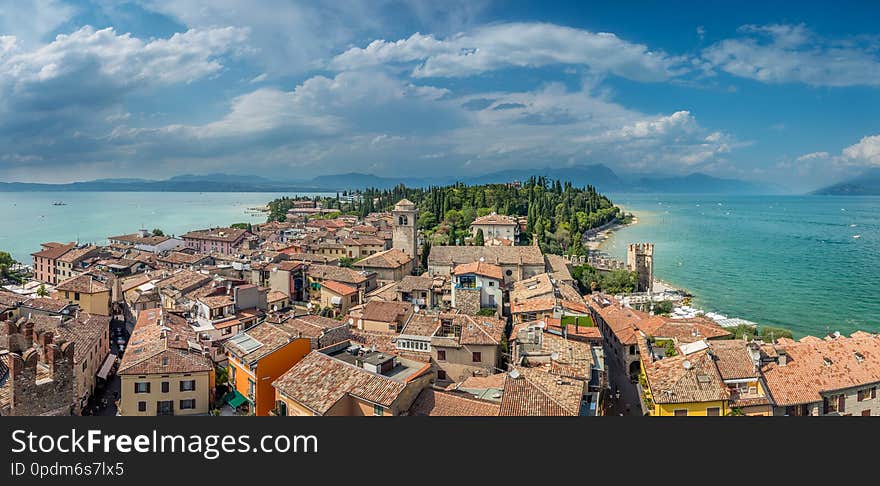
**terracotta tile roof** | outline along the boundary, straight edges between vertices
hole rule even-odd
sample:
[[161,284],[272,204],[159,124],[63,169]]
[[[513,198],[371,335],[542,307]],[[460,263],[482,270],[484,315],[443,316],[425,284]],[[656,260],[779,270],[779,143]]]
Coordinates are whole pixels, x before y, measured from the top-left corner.
[[551,361],[550,373],[558,376],[589,381],[591,377],[593,364],[593,357],[591,345],[581,341],[569,340],[545,331],[542,341],[542,349],[547,352],[557,353],[557,359]]
[[133,245],[137,244],[153,246],[160,244],[170,239],[168,236],[155,236],[151,234],[147,236],[143,236],[139,233],[134,233],[132,234],[113,236],[108,237],[108,240],[113,241],[117,241]]
[[316,351],[312,351],[283,375],[273,382],[273,386],[283,394],[321,416],[329,411],[333,406],[348,394],[389,408],[405,389],[404,384],[381,375],[373,373]]
[[166,254],[168,255],[158,257],[158,261],[175,265],[192,265],[210,258],[210,256],[198,253],[191,254],[183,252],[173,251]]
[[546,254],[545,258],[547,266],[550,270],[551,277],[563,281],[574,281],[569,269],[570,263],[566,258],[560,255]]
[[210,228],[212,229],[207,229],[191,231],[181,236],[184,239],[206,240],[233,243],[250,234],[246,229],[232,228]]
[[406,275],[401,281],[397,283],[397,289],[404,292],[411,292],[414,290],[422,290],[431,291],[433,288],[433,278],[426,276],[418,276]]
[[510,293],[510,298],[512,302],[521,301],[537,297],[546,296],[552,297],[554,293],[554,286],[551,280],[550,275],[546,273],[542,273],[529,278],[514,283],[513,288]]
[[499,280],[503,280],[503,270],[500,266],[478,261],[459,265],[453,269],[453,275],[462,275],[473,274],[487,277]]
[[206,305],[212,309],[220,308],[232,305],[234,304],[234,300],[231,296],[224,294],[225,295],[204,296],[197,299],[200,302]]
[[519,374],[518,378],[506,376],[499,415],[504,416],[578,416],[586,383],[580,380],[562,379],[538,368],[514,367]]
[[415,416],[499,416],[500,404],[475,399],[460,393],[454,393],[424,388],[410,407],[409,414]]
[[398,282],[390,282],[371,291],[366,294],[366,298],[370,300],[390,301],[394,301],[398,300]]
[[659,316],[654,316],[646,321],[642,321],[637,324],[638,328],[647,334],[657,338],[671,338],[681,343],[695,342],[704,339],[712,339],[732,336],[732,333],[709,319],[704,318],[682,319],[675,319]]
[[458,384],[459,389],[504,389],[504,383],[507,377],[507,373],[497,373],[487,376],[472,376],[465,379],[465,380]]
[[394,342],[399,334],[391,331],[368,331],[351,328],[349,331],[349,338],[351,342],[356,343],[369,348],[374,348],[379,351],[385,353],[403,355],[396,347]]
[[503,215],[492,213],[491,214],[476,218],[471,224],[472,226],[481,225],[517,225],[517,219],[512,216]]
[[300,337],[314,338],[315,339],[322,337],[327,331],[347,325],[347,323],[316,315],[291,316],[288,314],[274,314],[268,319],[273,323],[278,325],[293,335]]
[[[268,322],[263,322],[223,342],[224,346],[229,353],[244,362],[252,365],[298,338],[288,328]],[[259,347],[253,349],[249,348],[245,349],[239,343],[238,337],[247,336],[249,343]]]
[[415,314],[412,318],[401,331],[400,335],[405,335],[429,337],[433,336],[440,326],[440,321],[435,315],[419,314]]
[[461,335],[458,342],[462,345],[500,345],[506,324],[504,320],[491,317],[475,316],[460,314],[442,314],[441,318],[451,318],[454,323],[461,326]]
[[271,290],[267,295],[267,303],[272,303],[281,301],[285,300],[289,297],[283,292],[275,290]]
[[648,384],[652,394],[654,402],[664,404],[704,402],[711,401],[727,401],[730,397],[729,390],[707,349],[687,354],[682,354],[657,360],[651,359],[645,342],[646,338],[641,338],[639,345]]
[[314,278],[319,278],[323,280],[333,280],[344,283],[349,284],[359,285],[367,281],[369,277],[365,275],[360,271],[344,267],[318,264],[313,264],[308,267],[308,275]]
[[66,301],[51,298],[37,297],[26,300],[21,305],[31,309],[48,312],[57,313],[72,305]]
[[715,356],[715,363],[723,380],[732,380],[748,378],[757,378],[759,374],[755,366],[749,351],[750,343],[737,339],[730,340],[718,340],[708,341],[707,343]]
[[556,299],[553,297],[541,297],[537,298],[532,298],[515,302],[511,302],[511,313],[518,314],[532,312],[548,311],[554,309],[556,305]]
[[80,313],[76,316],[66,321],[61,322],[59,326],[55,328],[55,336],[66,340],[75,343],[74,350],[75,362],[80,363],[93,350],[103,337],[109,334],[110,324],[110,318],[106,316],[102,316],[85,313]]
[[786,355],[786,364],[782,366],[775,362],[765,364],[762,368],[763,375],[774,402],[778,405],[783,406],[822,401],[822,394],[853,387],[864,386],[880,382],[880,336],[865,333],[848,337],[841,337],[830,340],[813,339],[781,344],[777,341],[776,352],[784,351]]
[[170,288],[185,293],[202,286],[206,284],[213,279],[209,276],[201,273],[188,270],[181,270],[167,278],[156,282],[156,288]]
[[109,287],[89,274],[85,274],[63,281],[56,286],[56,291],[65,291],[91,294],[103,292],[109,292]]
[[126,292],[130,290],[134,289],[152,281],[153,277],[145,273],[138,274],[128,277],[121,279],[120,287],[122,292]]
[[0,289],[0,309],[9,309],[17,307],[20,304],[29,299],[20,295]]
[[410,303],[402,302],[392,302],[370,301],[363,307],[361,319],[383,322],[392,322],[404,319],[413,312],[413,307]]
[[454,266],[458,264],[475,262],[483,258],[483,262],[499,265],[544,265],[544,257],[539,247],[533,246],[496,246],[492,247],[480,246],[433,246],[429,254],[428,263],[431,266],[439,265]]
[[119,375],[138,375],[158,373],[179,373],[209,371],[213,370],[213,362],[199,351],[190,349],[190,343],[197,343],[197,336],[184,318],[161,309],[148,309],[140,311],[137,322],[130,338],[119,368]]
[[331,280],[326,280],[321,283],[322,288],[325,288],[332,292],[340,295],[345,296],[353,294],[357,292],[357,288],[347,285],[343,283]]
[[373,268],[382,268],[391,269],[400,267],[408,264],[413,261],[413,257],[396,248],[393,248],[388,250],[382,251],[366,257],[353,264],[360,269],[366,267]]
[[97,252],[99,247],[92,245],[87,245],[77,248],[72,248],[57,259],[59,261],[67,263],[75,263]]
[[75,247],[75,243],[69,243],[65,244],[50,242],[42,245],[45,249],[31,254],[33,256],[53,260],[57,259]]

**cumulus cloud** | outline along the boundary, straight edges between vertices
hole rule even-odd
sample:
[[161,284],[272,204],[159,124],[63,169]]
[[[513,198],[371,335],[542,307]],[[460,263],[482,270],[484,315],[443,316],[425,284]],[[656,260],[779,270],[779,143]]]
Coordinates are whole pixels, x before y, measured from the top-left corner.
[[880,135],[865,136],[857,143],[847,147],[842,152],[842,156],[848,161],[852,163],[860,163],[865,165],[880,166]]
[[801,83],[813,86],[843,87],[848,86],[880,86],[880,59],[878,55],[878,46],[876,41],[848,39],[837,40],[821,38],[802,25],[786,25],[775,24],[762,26],[748,25],[739,28],[744,37],[723,40],[704,49],[701,57],[713,67],[733,75],[768,83]]
[[443,39],[418,33],[397,41],[375,40],[363,48],[352,48],[334,58],[330,67],[340,70],[361,68],[393,63],[399,64],[414,63],[413,77],[466,77],[489,71],[511,67],[524,67],[533,68],[552,65],[574,65],[585,66],[593,73],[606,73],[640,81],[663,81],[687,71],[685,59],[650,49],[645,45],[628,42],[611,33],[598,33],[546,23],[509,23],[485,26]]

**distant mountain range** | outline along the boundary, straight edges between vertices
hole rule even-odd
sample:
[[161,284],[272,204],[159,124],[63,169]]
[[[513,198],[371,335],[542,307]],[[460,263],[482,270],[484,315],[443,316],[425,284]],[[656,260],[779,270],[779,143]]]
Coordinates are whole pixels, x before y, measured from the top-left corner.
[[811,194],[822,195],[880,195],[880,169],[871,169],[854,178],[816,190]]
[[503,183],[513,181],[523,181],[533,176],[544,176],[570,182],[577,186],[593,185],[601,192],[770,194],[780,192],[780,188],[738,180],[718,178],[699,173],[679,177],[635,175],[620,176],[607,166],[600,164],[559,168],[521,169],[510,169],[487,174],[461,177],[447,176],[425,177],[385,177],[360,173],[350,173],[320,176],[306,180],[274,180],[259,176],[220,174],[195,175],[189,174],[177,176],[164,180],[128,179],[104,179],[63,184],[54,184],[11,182],[0,182],[0,191],[46,191],[195,192],[331,192],[361,189],[371,187],[383,189],[391,188],[402,183],[409,187],[419,187],[450,184],[456,182],[472,184]]

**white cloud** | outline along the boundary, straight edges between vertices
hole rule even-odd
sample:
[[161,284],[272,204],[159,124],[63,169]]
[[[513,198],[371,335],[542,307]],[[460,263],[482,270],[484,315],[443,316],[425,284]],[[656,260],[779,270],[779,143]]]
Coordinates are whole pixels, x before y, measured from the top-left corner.
[[797,157],[797,161],[805,161],[820,160],[824,160],[830,158],[830,153],[822,151],[820,152],[814,152],[802,155]]
[[[28,46],[36,45],[46,36],[50,34],[76,14],[76,9],[70,5],[58,0],[36,0],[20,1],[10,0],[0,3],[0,33],[16,37],[19,41]],[[2,53],[2,45],[0,45],[0,53]]]
[[250,60],[258,64],[272,75],[285,74],[301,74],[319,68],[323,61],[356,40],[373,37],[396,27],[405,21],[430,29],[460,28],[469,24],[485,7],[485,1],[461,0],[450,0],[440,3],[430,0],[338,0],[331,2],[317,2],[309,0],[257,0],[246,2],[238,0],[138,0],[145,8],[168,16],[192,28],[210,28],[218,25],[247,27],[251,30],[250,45],[256,49]]
[[878,45],[873,41],[831,40],[821,38],[810,31],[803,25],[774,25],[761,26],[747,25],[739,29],[746,37],[723,40],[703,50],[702,57],[714,67],[733,75],[768,83],[802,83],[814,86],[880,86],[880,60],[877,55]]
[[876,166],[880,166],[880,135],[865,136],[857,143],[843,149],[842,156],[849,162],[855,164],[869,165]]
[[411,74],[415,77],[464,77],[509,67],[528,67],[533,68],[552,65],[578,65],[587,67],[593,73],[606,73],[641,81],[662,81],[686,72],[685,60],[659,51],[652,51],[646,46],[625,41],[612,33],[596,33],[558,25],[541,23],[509,23],[485,26],[441,40],[432,35],[414,34],[408,38],[395,41],[375,40],[364,48],[352,48],[334,58],[330,67],[340,70],[370,67],[386,64],[399,64],[416,63]]

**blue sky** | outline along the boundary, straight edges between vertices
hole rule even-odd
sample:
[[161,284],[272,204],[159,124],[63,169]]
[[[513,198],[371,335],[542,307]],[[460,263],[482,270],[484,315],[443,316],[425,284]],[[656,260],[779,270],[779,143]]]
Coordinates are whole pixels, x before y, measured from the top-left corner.
[[333,2],[198,0],[43,0],[24,2],[0,0],[0,179],[57,182],[107,177],[161,178],[182,173],[245,173],[290,179],[350,171],[387,175],[488,172],[508,168],[605,164],[619,173],[684,174],[693,172],[777,183],[796,191],[812,189],[880,165],[880,7],[873,3],[709,2],[542,2],[341,0]]

